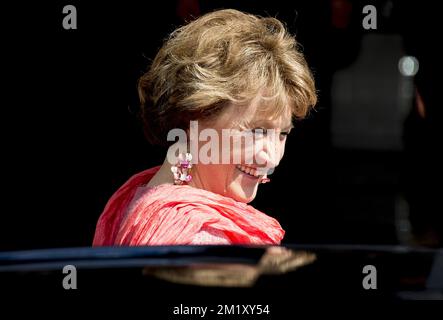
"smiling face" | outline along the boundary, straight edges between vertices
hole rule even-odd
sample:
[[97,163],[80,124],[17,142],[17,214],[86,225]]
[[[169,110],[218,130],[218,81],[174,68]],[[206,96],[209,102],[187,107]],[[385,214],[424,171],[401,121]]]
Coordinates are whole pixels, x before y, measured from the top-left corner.
[[[229,197],[239,202],[248,203],[255,198],[258,187],[262,180],[267,177],[266,173],[278,165],[284,154],[286,139],[288,134],[292,127],[290,114],[280,116],[276,119],[272,119],[260,112],[254,102],[246,107],[231,105],[214,121],[199,125],[199,131],[208,128],[215,129],[220,137],[219,146],[220,153],[228,151],[229,163],[206,164],[198,163],[193,167],[192,175],[193,179],[190,185]],[[223,149],[222,135],[225,129],[231,129],[233,134],[227,149]],[[233,142],[236,137],[239,143]],[[205,143],[199,143],[201,147]]]

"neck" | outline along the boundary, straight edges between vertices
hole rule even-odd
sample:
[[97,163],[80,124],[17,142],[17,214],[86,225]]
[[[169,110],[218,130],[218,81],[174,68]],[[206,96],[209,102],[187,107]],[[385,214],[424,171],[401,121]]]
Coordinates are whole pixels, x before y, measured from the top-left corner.
[[150,187],[154,187],[163,184],[174,184],[174,181],[173,176],[171,170],[171,166],[167,160],[167,158],[166,158],[159,170],[153,177],[146,186]]
[[201,189],[206,189],[202,179],[200,177],[198,173],[198,165],[194,165],[191,171],[192,180],[187,184],[190,185],[190,186]]

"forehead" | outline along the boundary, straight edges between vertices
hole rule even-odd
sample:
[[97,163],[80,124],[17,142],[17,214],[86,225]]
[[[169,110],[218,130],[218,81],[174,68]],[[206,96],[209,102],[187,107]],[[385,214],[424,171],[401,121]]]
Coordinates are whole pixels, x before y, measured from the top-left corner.
[[277,118],[264,118],[258,117],[254,119],[251,123],[251,127],[256,127],[273,128],[288,129],[292,127],[292,123],[290,118],[285,117],[281,116]]
[[292,109],[288,106],[278,112],[271,101],[252,101],[251,103],[242,105],[230,104],[216,120],[218,127],[231,128],[250,128],[260,126],[268,128],[288,128],[292,126]]

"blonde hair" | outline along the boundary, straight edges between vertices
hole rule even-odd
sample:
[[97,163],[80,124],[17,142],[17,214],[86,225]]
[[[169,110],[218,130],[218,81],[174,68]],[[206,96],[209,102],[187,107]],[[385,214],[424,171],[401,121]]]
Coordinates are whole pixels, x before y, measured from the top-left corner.
[[203,120],[216,116],[230,103],[241,105],[247,104],[261,92],[266,92],[265,100],[273,102],[265,104],[269,115],[276,117],[287,113],[297,118],[305,117],[310,108],[316,104],[316,91],[312,75],[294,37],[290,35],[280,21],[270,17],[266,18],[240,12],[236,10],[228,9],[209,13],[174,31],[157,54],[149,69],[139,80],[138,88],[141,105],[141,116],[144,123],[145,133],[150,142],[164,144],[169,130],[175,128],[188,129],[190,120]]

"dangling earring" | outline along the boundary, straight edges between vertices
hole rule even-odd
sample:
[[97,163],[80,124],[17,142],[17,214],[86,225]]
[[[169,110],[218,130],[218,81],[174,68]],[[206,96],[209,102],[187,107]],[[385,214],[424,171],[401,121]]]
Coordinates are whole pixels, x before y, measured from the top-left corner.
[[192,179],[192,175],[191,177],[190,173],[192,166],[191,162],[192,160],[192,156],[189,152],[184,155],[180,152],[178,159],[177,164],[173,166],[171,166],[171,170],[173,174],[174,178],[174,184],[177,185],[182,185],[182,184],[190,182]]
[[260,183],[264,184],[270,182],[270,179],[268,178],[262,178],[260,181]]

